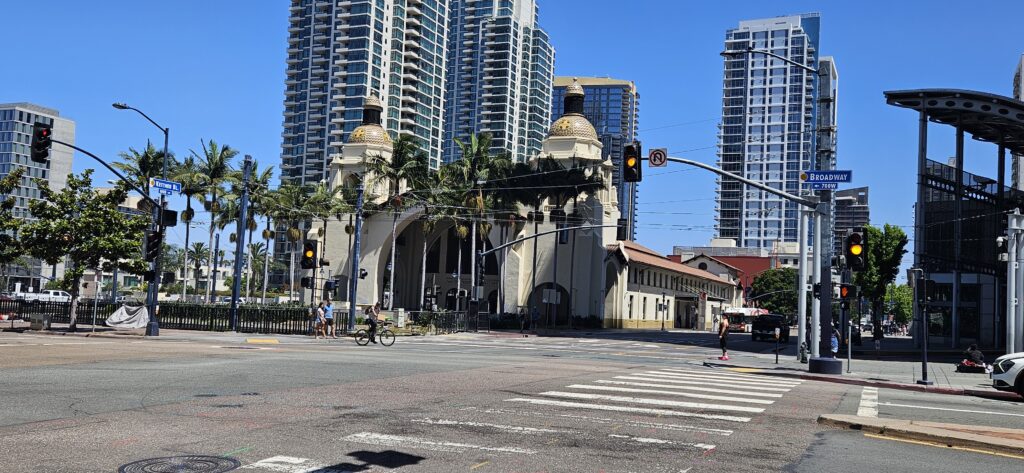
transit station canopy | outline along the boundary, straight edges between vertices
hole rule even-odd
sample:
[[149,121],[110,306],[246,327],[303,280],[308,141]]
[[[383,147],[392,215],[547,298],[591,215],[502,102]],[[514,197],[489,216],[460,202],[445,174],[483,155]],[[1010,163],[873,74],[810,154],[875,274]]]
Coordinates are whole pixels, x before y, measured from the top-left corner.
[[977,140],[1001,145],[1013,153],[1024,154],[1024,102],[1008,97],[983,92],[955,89],[919,89],[911,90],[888,91],[884,92],[888,104],[924,112],[930,121],[955,127],[959,125],[967,133]]

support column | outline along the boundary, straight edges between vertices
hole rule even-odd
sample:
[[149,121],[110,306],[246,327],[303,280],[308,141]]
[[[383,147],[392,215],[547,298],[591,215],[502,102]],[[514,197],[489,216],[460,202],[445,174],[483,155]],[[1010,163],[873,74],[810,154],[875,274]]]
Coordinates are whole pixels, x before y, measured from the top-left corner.
[[807,215],[806,210],[801,207],[797,206],[799,214],[798,237],[799,246],[798,253],[799,260],[798,265],[798,282],[797,286],[798,294],[798,318],[797,359],[800,360],[800,352],[799,348],[800,344],[805,342],[806,337],[807,275],[807,252],[808,248],[807,241]]
[[1015,345],[1013,340],[1014,330],[1014,325],[1017,302],[1016,280],[1017,264],[1017,258],[1018,232],[1008,228],[1007,257],[1007,285],[1005,320],[1005,352],[1012,353]]
[[[819,285],[821,292],[831,291],[831,284],[824,284],[821,277],[821,257],[822,239],[821,235],[822,219],[820,214],[814,213],[814,243],[812,267],[812,278],[814,283]],[[814,359],[820,356],[820,345],[819,341],[821,336],[819,323],[820,321],[820,304],[812,304],[811,336],[810,343],[811,355]]]
[[956,177],[954,207],[954,236],[953,240],[954,248],[953,286],[952,321],[950,348],[957,348],[959,344],[960,330],[960,314],[959,309],[961,290],[961,260],[962,246],[961,242],[962,236],[962,204],[964,164],[964,131],[958,118],[956,133],[955,157],[956,161]]
[[[917,183],[917,196],[915,206],[914,237],[914,268],[922,268],[924,251],[924,237],[923,233],[924,225],[925,182],[927,154],[927,138],[928,130],[927,111],[923,106],[919,113],[919,129]],[[922,337],[927,337],[927,329],[920,332]],[[915,349],[920,344],[924,340],[915,340]],[[918,322],[923,324],[922,319]]]

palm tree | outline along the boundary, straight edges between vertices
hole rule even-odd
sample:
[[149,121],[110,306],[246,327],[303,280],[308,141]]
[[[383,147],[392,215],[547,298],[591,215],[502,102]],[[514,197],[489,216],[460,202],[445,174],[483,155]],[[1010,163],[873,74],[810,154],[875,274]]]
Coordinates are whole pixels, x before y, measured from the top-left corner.
[[[475,214],[473,219],[471,247],[472,259],[477,257],[477,246],[478,234],[482,245],[490,231],[491,223],[484,219],[485,211],[493,206],[493,198],[491,190],[502,185],[492,181],[492,178],[497,178],[506,174],[512,167],[511,159],[506,156],[492,156],[490,152],[492,139],[488,132],[478,135],[471,135],[468,143],[455,139],[456,144],[460,147],[462,157],[453,163],[458,172],[459,184],[464,196],[464,206],[468,208]],[[477,283],[477,264],[472,264],[471,269],[471,284],[474,288]]]
[[[270,197],[270,182],[273,176],[273,166],[260,171],[257,162],[253,161],[252,166],[249,187],[249,206],[251,223],[248,227],[249,234],[247,240],[251,245],[253,241],[253,232],[257,228],[256,221],[261,217],[267,218],[267,228],[270,228],[269,216],[266,206],[267,201]],[[251,285],[255,256],[250,252],[248,257],[246,273],[248,274],[246,289],[246,298],[250,298]],[[263,258],[269,258],[269,251],[264,251]],[[269,249],[269,240],[265,245],[265,250]]]
[[[201,142],[204,154],[200,155],[193,150],[192,154],[198,159],[200,172],[205,176],[205,187],[204,191],[207,197],[204,203],[205,208],[210,213],[209,248],[213,247],[213,238],[217,223],[217,216],[223,195],[225,185],[237,181],[230,161],[239,153],[227,145],[220,145],[211,139],[209,143]],[[207,292],[208,297],[212,296],[212,285],[208,285]],[[212,253],[209,260],[213,259]]]
[[309,196],[311,192],[310,187],[287,184],[279,187],[268,202],[273,220],[279,224],[284,224],[288,227],[287,234],[290,248],[289,277],[289,290],[294,292],[295,258],[297,247],[295,243],[301,239],[303,235],[299,225],[307,221],[313,216],[309,206]]
[[[247,278],[247,288],[251,286],[250,283],[256,273],[262,272],[262,267],[265,263],[260,261],[261,259],[265,261],[265,259],[268,255],[267,246],[262,242],[251,242],[247,244],[248,248],[247,254],[252,264],[252,270]],[[248,300],[248,292],[246,296]]]
[[[122,161],[113,163],[114,167],[125,174],[130,182],[148,194],[150,178],[162,177],[164,155],[162,150],[158,151],[148,140],[146,146],[141,152],[131,147],[128,152],[122,152],[118,154]],[[167,168],[172,170],[177,167],[177,163],[172,154],[169,152]]]
[[210,252],[208,247],[202,242],[194,242],[190,248],[186,252],[188,259],[192,264],[195,271],[194,275],[196,282],[196,290],[194,294],[198,294],[198,283],[202,266],[209,261]]
[[[184,244],[185,248],[189,248],[191,223],[194,219],[194,211],[191,204],[192,200],[195,196],[200,195],[204,192],[206,179],[194,157],[190,156],[185,159],[183,163],[175,168],[173,175],[173,179],[181,184],[182,189],[181,193],[185,195],[186,199],[186,209],[181,218],[186,225],[185,230],[185,239]],[[185,271],[182,288],[182,299],[186,295],[186,291],[189,272]],[[190,255],[187,251],[182,265],[187,267]]]
[[387,201],[391,208],[393,216],[388,290],[391,294],[387,309],[393,309],[395,300],[394,277],[396,270],[396,241],[397,219],[403,207],[403,197],[418,184],[421,182],[427,170],[427,155],[420,147],[419,140],[412,135],[402,134],[393,144],[392,156],[390,160],[385,159],[381,156],[370,156],[367,160],[367,168],[372,173],[375,184],[386,183],[387,187]]

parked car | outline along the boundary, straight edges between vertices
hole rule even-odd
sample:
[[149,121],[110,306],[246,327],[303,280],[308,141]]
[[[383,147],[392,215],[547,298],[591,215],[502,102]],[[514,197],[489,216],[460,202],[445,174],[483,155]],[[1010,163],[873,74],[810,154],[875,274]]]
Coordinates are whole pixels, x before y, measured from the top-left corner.
[[994,389],[1006,391],[1014,391],[1024,398],[1024,352],[1018,352],[1004,355],[996,359],[993,363],[991,377]]
[[791,325],[788,317],[777,314],[758,315],[754,320],[751,333],[753,341],[762,340],[774,340],[776,327],[780,330],[780,343],[789,343]]
[[15,298],[27,302],[71,302],[71,295],[65,291],[55,290],[45,290],[37,293],[33,292],[20,292],[15,294]]

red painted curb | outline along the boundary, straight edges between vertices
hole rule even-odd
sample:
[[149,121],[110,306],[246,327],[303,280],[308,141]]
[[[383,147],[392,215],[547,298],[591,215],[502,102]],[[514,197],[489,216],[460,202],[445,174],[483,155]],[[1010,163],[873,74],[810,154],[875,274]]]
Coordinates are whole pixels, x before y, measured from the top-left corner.
[[[1008,392],[940,386],[931,386],[883,381],[877,381],[854,378],[843,378],[805,373],[789,372],[774,372],[766,370],[758,373],[771,376],[802,379],[842,384],[874,387],[949,395],[965,395],[1005,400],[1020,401],[1024,399],[1014,393]],[[764,369],[752,367],[704,362],[705,366],[714,367]]]

